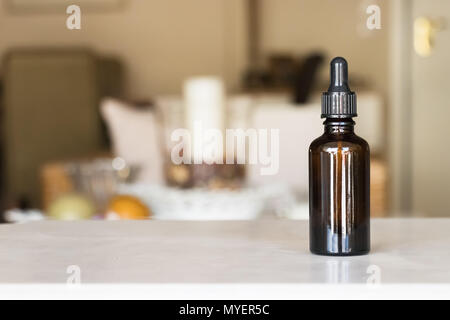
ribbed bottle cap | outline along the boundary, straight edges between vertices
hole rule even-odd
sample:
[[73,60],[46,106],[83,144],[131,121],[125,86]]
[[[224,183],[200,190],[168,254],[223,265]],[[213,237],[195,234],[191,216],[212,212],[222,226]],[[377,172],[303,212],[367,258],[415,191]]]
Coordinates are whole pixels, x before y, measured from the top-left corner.
[[335,57],[330,64],[330,85],[327,92],[322,93],[322,118],[328,117],[329,118],[340,118],[357,117],[356,94],[349,89],[348,82],[348,68],[347,61],[341,57]]

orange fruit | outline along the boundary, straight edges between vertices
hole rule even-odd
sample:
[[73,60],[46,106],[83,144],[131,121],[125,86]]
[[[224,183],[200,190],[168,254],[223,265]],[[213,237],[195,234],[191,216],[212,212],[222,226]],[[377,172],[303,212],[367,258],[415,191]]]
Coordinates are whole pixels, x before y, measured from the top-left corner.
[[142,219],[146,219],[150,217],[151,213],[147,206],[138,198],[130,195],[117,195],[112,198],[109,203],[106,215],[106,219],[112,220],[127,219],[137,220]]

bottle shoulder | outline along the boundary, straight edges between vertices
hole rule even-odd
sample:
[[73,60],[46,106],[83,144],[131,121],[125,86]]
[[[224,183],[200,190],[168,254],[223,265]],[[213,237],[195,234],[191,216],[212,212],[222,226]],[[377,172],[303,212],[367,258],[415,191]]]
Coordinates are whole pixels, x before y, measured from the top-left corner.
[[329,134],[325,133],[311,142],[309,152],[332,152],[337,148],[346,148],[350,151],[361,152],[365,152],[370,153],[369,144],[364,139],[353,133],[351,134]]

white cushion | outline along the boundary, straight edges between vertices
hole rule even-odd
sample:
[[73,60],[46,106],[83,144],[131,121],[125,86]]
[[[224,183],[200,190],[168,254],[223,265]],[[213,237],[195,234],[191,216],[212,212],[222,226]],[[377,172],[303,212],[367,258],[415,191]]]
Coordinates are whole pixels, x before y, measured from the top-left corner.
[[101,103],[101,113],[108,127],[112,143],[114,155],[125,159],[129,165],[138,169],[136,178],[136,182],[149,183],[161,183],[163,180],[163,163],[158,141],[158,128],[155,113],[149,109],[138,109],[124,102],[110,98],[106,98]]

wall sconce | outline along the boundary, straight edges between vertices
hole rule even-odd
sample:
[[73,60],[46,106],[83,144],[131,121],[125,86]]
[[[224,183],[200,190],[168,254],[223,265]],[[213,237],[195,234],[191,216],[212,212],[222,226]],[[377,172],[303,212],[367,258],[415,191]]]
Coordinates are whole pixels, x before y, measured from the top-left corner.
[[433,50],[435,45],[435,41],[436,33],[444,29],[445,25],[445,21],[442,19],[432,19],[425,17],[417,17],[414,22],[414,47],[415,51],[419,56],[426,57],[430,56]]

